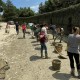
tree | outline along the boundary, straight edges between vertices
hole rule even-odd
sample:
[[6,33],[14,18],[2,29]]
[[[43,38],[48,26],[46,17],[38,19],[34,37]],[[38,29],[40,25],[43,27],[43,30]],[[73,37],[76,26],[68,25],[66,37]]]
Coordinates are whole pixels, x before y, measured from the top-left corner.
[[6,5],[2,0],[0,0],[0,11],[1,13]]
[[59,10],[61,5],[60,0],[49,0],[44,2],[46,3],[43,5],[42,2],[39,6],[39,13],[43,13],[53,11],[59,8]]
[[5,5],[5,3],[1,0],[0,1],[0,6],[4,7]]
[[45,11],[45,5],[44,5],[41,3],[40,2],[39,9],[39,13],[44,13]]
[[73,5],[80,3],[80,0],[49,0],[45,1],[45,2],[44,6],[42,3],[40,3],[39,8],[39,13],[43,13],[52,11],[62,9],[60,8],[65,8],[70,6]]
[[34,14],[34,11],[31,10],[29,6],[28,8],[24,7],[26,8],[20,8],[19,11],[19,17],[25,17],[34,16],[35,12]]
[[6,21],[11,20],[12,20],[17,17],[16,7],[14,6],[10,0],[7,0],[5,9],[4,10],[3,17],[4,17]]

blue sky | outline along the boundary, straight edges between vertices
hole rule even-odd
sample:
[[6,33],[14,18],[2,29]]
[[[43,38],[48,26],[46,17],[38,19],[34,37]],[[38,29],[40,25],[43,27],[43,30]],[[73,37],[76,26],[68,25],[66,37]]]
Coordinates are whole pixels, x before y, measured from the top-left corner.
[[[33,11],[37,12],[38,10],[39,5],[42,1],[43,3],[47,0],[11,0],[14,5],[18,8],[23,7],[30,7]],[[1,0],[5,2],[7,1],[5,0]]]

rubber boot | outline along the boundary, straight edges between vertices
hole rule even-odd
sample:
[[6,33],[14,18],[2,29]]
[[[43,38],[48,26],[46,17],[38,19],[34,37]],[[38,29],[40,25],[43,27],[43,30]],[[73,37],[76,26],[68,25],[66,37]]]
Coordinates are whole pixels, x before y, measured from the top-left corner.
[[41,58],[43,58],[43,53],[41,53]]
[[45,59],[48,59],[48,55],[46,50],[45,53]]
[[43,50],[41,50],[41,58],[43,58]]
[[71,69],[71,75],[74,76],[75,76],[75,69]]

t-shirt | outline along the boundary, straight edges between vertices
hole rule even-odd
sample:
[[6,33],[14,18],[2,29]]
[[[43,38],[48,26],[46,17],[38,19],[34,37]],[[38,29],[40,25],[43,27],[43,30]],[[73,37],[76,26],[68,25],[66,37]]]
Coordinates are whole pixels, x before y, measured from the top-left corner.
[[26,25],[23,24],[22,26],[22,30],[26,30]]
[[68,52],[75,53],[79,53],[79,49],[80,39],[80,35],[79,34],[75,35],[74,34],[70,34],[68,37],[68,44],[69,44],[68,48]]
[[40,42],[43,43],[46,41],[45,33],[43,32],[41,32],[39,36],[40,36]]

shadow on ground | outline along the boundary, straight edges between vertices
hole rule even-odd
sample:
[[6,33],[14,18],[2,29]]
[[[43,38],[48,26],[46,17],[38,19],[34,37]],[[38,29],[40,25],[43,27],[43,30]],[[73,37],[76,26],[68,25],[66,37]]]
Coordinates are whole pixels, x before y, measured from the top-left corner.
[[49,69],[53,71],[54,71],[51,65],[49,68]]
[[41,45],[39,43],[37,44],[33,44],[33,46],[36,46]]
[[36,43],[38,41],[33,41],[30,43]]
[[58,79],[59,80],[68,80],[72,77],[71,76],[70,74],[62,73],[61,73],[57,71],[58,72],[56,72],[52,75],[55,79],[56,77],[56,80]]
[[35,50],[41,50],[41,48],[39,47],[35,47]]
[[25,39],[23,37],[19,37],[18,39]]
[[67,59],[67,57],[62,55],[59,55],[58,58],[61,59]]
[[31,33],[27,31],[24,33],[29,34]]
[[34,55],[30,57],[30,61],[35,61],[42,58],[39,56]]

